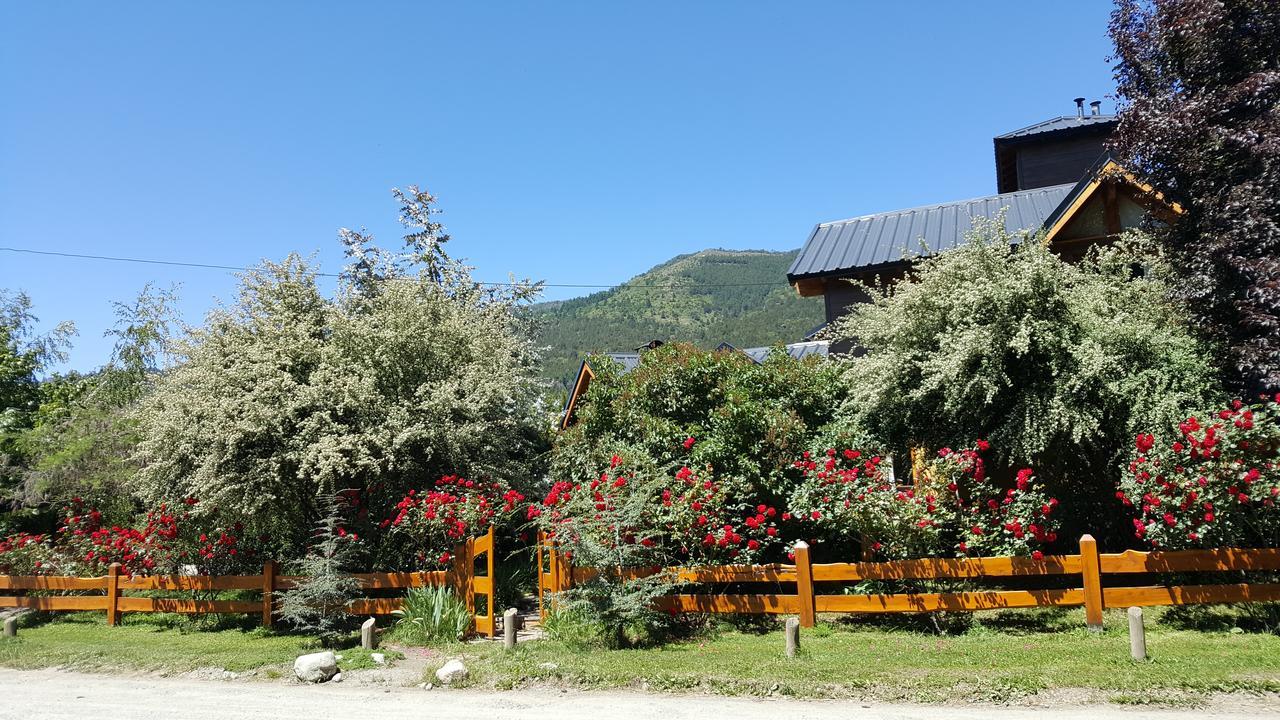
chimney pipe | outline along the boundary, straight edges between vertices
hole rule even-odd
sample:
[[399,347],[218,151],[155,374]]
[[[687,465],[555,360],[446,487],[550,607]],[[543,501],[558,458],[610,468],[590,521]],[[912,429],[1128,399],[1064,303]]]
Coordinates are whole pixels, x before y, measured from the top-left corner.
[[1086,98],[1082,97],[1078,97],[1074,99],[1074,101],[1077,107],[1077,118],[1084,118],[1084,105]]
[[1089,103],[1091,110],[1091,116],[1100,116],[1100,111],[1101,101],[1096,100]]

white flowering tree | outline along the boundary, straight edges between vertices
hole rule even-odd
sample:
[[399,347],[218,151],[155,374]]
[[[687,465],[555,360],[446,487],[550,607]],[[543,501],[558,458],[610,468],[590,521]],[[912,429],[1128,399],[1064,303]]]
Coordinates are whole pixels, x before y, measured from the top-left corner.
[[407,231],[403,252],[377,248],[368,234],[343,229],[340,234],[349,260],[334,298],[324,296],[311,262],[294,255],[279,263],[268,262],[243,275],[235,303],[211,312],[204,327],[190,331],[177,348],[182,362],[161,381],[139,410],[141,468],[135,488],[145,502],[196,498],[200,506],[238,513],[247,529],[281,551],[297,552],[324,511],[318,499],[333,494],[343,499],[344,529],[366,538],[371,554],[382,553],[384,565],[397,562],[379,547],[379,527],[408,489],[425,486],[446,473],[511,480],[527,476],[527,460],[538,452],[543,435],[535,416],[534,344],[515,309],[540,289],[527,281],[491,288],[473,280],[470,268],[442,253],[448,237],[434,220],[434,197],[414,187],[395,193]]

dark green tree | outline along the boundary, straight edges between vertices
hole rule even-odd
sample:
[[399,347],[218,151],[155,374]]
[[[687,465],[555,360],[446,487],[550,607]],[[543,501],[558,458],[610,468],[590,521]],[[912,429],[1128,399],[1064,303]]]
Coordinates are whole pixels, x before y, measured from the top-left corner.
[[1280,388],[1280,164],[1280,4],[1272,0],[1119,0],[1110,25],[1121,111],[1113,149],[1157,187],[1184,203],[1187,213],[1176,222],[1156,230],[1181,281],[1172,286],[1195,324],[1220,346],[1227,379],[1238,391]]

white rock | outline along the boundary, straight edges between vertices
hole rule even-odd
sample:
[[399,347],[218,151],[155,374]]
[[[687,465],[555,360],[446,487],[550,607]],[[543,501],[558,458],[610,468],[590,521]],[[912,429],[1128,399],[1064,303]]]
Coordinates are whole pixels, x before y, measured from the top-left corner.
[[341,683],[343,679],[343,675],[340,671],[332,677],[330,681],[334,683]]
[[538,668],[544,670],[553,671],[558,669],[558,664],[551,662],[543,662],[538,665]]
[[371,653],[371,658],[374,663],[379,664],[385,664],[386,662],[385,654],[381,653]]
[[299,656],[295,661],[294,666],[295,675],[304,682],[317,683],[329,680],[338,672],[335,655],[331,650]]
[[465,665],[459,660],[454,659],[447,662],[446,664],[436,671],[435,675],[440,682],[446,685],[450,685],[463,680],[467,678],[469,672]]

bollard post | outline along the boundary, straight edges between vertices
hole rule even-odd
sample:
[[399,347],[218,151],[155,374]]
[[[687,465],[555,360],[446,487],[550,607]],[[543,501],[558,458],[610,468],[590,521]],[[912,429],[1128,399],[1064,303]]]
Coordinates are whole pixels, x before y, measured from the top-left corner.
[[375,618],[371,617],[362,623],[361,628],[361,647],[365,650],[374,650],[377,646],[377,642],[376,623]]
[[7,637],[12,638],[17,636],[17,618],[13,616],[4,619],[3,625],[3,637]]
[[1141,661],[1147,658],[1143,612],[1141,607],[1130,607],[1128,611],[1130,646],[1132,660]]
[[787,657],[791,658],[795,656],[799,648],[799,634],[800,622],[798,618],[790,617],[785,622],[785,652]]
[[503,619],[504,641],[504,650],[511,651],[516,647],[517,639],[517,632],[519,623],[518,612],[517,608],[509,608],[504,613]]

